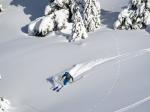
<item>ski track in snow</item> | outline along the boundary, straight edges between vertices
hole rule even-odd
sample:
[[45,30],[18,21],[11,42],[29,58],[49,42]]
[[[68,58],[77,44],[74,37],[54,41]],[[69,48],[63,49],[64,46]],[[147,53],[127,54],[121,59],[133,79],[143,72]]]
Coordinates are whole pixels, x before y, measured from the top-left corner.
[[[116,64],[117,62],[118,64],[117,75],[116,79],[113,84],[112,86],[103,97],[101,100],[102,101],[108,96],[112,93],[112,91],[116,86],[118,83],[120,75],[120,71],[121,63],[122,62],[138,57],[146,54],[150,52],[150,48],[138,50],[138,51],[123,53],[124,54],[120,54],[119,49],[117,42],[116,41],[117,56],[107,58],[101,59],[103,58],[98,59],[95,61],[91,61],[88,63],[86,63],[90,65],[89,63],[93,64],[93,65],[90,69],[86,69],[88,70],[84,72],[86,72],[97,66],[110,61],[117,60]],[[135,107],[141,105],[139,104],[143,104],[145,102],[150,100],[150,97],[147,98],[137,103],[133,104],[132,105],[117,111],[114,112],[123,112],[127,110]],[[97,104],[92,107],[94,108],[90,108],[89,111],[94,111],[94,110],[97,106],[99,104]],[[85,76],[87,76],[86,74]],[[94,62],[96,63],[93,63]]]
[[[111,87],[110,86],[110,90],[109,88],[105,95],[101,98],[100,97],[100,101],[104,101],[106,97],[110,95],[112,92],[114,88],[115,88],[119,81],[121,73],[120,75],[120,66],[121,68],[120,60],[117,61],[118,65],[116,72],[116,78],[113,83]],[[120,48],[118,42],[118,41],[115,37],[114,41],[115,40],[116,49],[117,53],[117,55],[120,55]],[[93,108],[96,108],[99,103],[95,104],[92,109],[91,107],[89,110],[89,112],[91,112],[95,109]],[[98,99],[99,99],[99,98],[98,97]]]
[[[142,49],[137,51],[129,52],[120,54],[120,53],[117,55],[112,57],[104,58],[100,58],[96,60],[92,61],[90,61],[87,63],[86,64],[90,66],[86,71],[84,70],[85,71],[81,73],[84,73],[99,65],[103,64],[107,62],[116,60],[117,62],[115,63],[120,63],[126,61],[130,59],[136,58],[136,57],[144,55],[150,52],[150,48],[145,48],[147,49]],[[85,65],[83,62],[84,66],[85,66]],[[86,74],[85,76],[87,76]]]
[[42,110],[38,109],[38,108],[33,106],[29,104],[25,104],[25,106],[26,106],[32,110],[36,111],[37,112],[45,112]]
[[[112,92],[114,88],[115,88],[119,81],[120,77],[121,73],[120,75],[121,62],[120,60],[117,61],[118,65],[116,73],[116,78],[110,89],[108,91],[104,97],[103,101],[105,98],[105,97],[109,96]],[[118,42],[118,41],[115,37],[114,40],[115,38],[116,47],[117,55],[120,55],[120,48]]]
[[145,104],[143,103],[150,101],[150,96],[148,97],[147,97],[143,99],[132,104],[120,109],[116,111],[113,112],[124,112],[134,108],[141,105],[141,104]]
[[[117,51],[117,55],[112,57],[106,58],[100,58],[93,61],[92,61],[81,63],[80,64],[84,65],[82,66],[81,67],[78,72],[82,73],[80,75],[84,73],[99,65],[112,61],[117,61],[116,64],[118,63],[117,75],[116,79],[110,88],[107,92],[103,97],[101,100],[102,101],[108,96],[112,93],[112,91],[116,86],[118,83],[120,75],[120,71],[121,63],[128,60],[141,56],[142,56],[150,52],[150,48],[143,49],[131,52],[124,53],[120,54],[119,52],[119,48],[117,44],[116,43],[117,48],[116,46]],[[146,101],[149,101],[150,99],[150,97],[147,98],[137,103],[133,104],[130,106],[124,108],[114,112],[123,112],[127,110],[128,109],[134,108],[134,107],[138,106]],[[94,108],[88,108],[90,109],[88,110],[93,112],[95,108],[96,108],[98,104],[96,104],[92,107]],[[89,76],[84,74],[84,77],[86,77]],[[83,67],[83,71],[82,69]]]

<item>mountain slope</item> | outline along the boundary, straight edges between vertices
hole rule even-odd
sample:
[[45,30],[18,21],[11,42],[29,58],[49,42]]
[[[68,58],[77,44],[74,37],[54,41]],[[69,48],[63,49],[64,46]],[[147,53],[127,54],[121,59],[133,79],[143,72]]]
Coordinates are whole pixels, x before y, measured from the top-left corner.
[[38,38],[27,35],[27,25],[33,20],[42,15],[43,9],[47,3],[47,0],[42,1],[38,0],[21,1],[19,0],[1,0],[6,12],[0,13],[0,73],[2,76],[2,80],[0,80],[0,96],[4,96],[5,98],[10,100],[12,108],[9,112],[64,112],[68,111],[75,112],[127,112],[149,112],[150,108],[150,104],[149,99],[133,108],[126,109],[122,109],[142,100],[150,96],[150,84],[149,80],[150,68],[149,70],[150,62],[150,54],[148,53],[141,55],[133,55],[132,58],[128,56],[124,58],[124,61],[118,60],[111,61],[98,66],[85,73],[88,76],[73,84],[66,87],[58,93],[51,91],[49,82],[47,82],[47,78],[64,70],[72,65],[86,61],[94,60],[98,58],[107,58],[115,56],[119,54],[127,53],[133,53],[140,50],[150,48],[150,31],[148,27],[146,30],[128,31],[120,31],[112,29],[113,22],[116,20],[117,15],[121,10],[121,8],[127,5],[128,1],[122,0],[113,0],[113,3],[108,0],[100,0],[102,11],[102,27],[94,33],[89,33],[89,38],[80,43],[67,43],[65,37],[53,33],[44,38]]

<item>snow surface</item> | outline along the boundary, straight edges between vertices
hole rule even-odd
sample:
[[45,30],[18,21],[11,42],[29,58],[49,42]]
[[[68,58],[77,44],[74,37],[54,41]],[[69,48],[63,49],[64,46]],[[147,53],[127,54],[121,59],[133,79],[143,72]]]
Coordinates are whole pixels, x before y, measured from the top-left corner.
[[[150,62],[150,25],[146,30],[128,31],[123,31],[113,30],[113,24],[116,20],[119,13],[122,7],[127,6],[129,0],[113,0],[113,3],[108,0],[100,0],[102,11],[102,28],[101,28],[93,33],[89,33],[89,38],[79,43],[67,43],[66,38],[59,34],[52,33],[44,38],[38,38],[27,35],[27,25],[33,20],[43,15],[45,7],[48,3],[48,0],[5,0],[1,1],[5,10],[4,12],[0,13],[0,74],[2,74],[2,78],[0,81],[0,95],[10,101],[12,109],[8,112],[69,112],[67,111],[76,112],[149,112],[150,108],[150,68],[149,70]],[[72,65],[101,58],[104,59],[116,56],[126,54],[120,58],[101,64],[86,72],[85,73],[86,77],[68,86],[58,93],[51,91],[50,85],[47,81],[48,78],[72,66]]]

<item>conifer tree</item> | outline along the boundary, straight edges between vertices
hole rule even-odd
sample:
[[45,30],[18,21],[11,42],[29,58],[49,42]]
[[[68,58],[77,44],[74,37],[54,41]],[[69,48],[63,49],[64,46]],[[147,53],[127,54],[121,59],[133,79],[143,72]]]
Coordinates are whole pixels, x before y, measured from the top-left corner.
[[100,27],[101,22],[100,19],[100,7],[99,3],[95,0],[86,0],[83,15],[84,13],[83,17],[84,19],[84,23],[86,28],[88,32],[93,31]]
[[72,41],[75,41],[87,38],[88,37],[87,34],[86,29],[84,25],[82,17],[79,10],[79,7],[76,7],[75,11],[76,10],[73,16],[74,20],[72,31]]
[[118,17],[118,19],[115,23],[114,26],[115,29],[127,29],[125,30],[134,29],[139,29],[146,28],[147,24],[147,22],[150,12],[150,6],[148,2],[148,0],[131,0],[129,3],[128,7],[121,12]]

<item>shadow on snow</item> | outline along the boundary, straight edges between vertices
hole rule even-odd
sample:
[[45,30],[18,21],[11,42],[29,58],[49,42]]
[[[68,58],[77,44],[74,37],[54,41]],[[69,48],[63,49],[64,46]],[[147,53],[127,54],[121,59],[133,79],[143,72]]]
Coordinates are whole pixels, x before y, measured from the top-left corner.
[[[26,15],[30,15],[29,19],[32,21],[39,17],[43,16],[45,8],[48,3],[48,0],[40,0],[42,1],[34,0],[12,0],[10,3],[10,5],[16,6],[16,7],[20,6],[24,7],[24,10],[23,10]],[[22,32],[27,34],[28,32],[28,25],[26,25],[22,27],[21,30]]]
[[145,30],[150,34],[150,26],[149,24]]
[[114,29],[113,26],[114,22],[117,20],[119,12],[115,12],[107,11],[103,9],[101,9],[101,18],[102,24],[107,26],[108,28],[113,29]]
[[17,7],[17,6],[21,6],[24,7],[24,13],[27,15],[32,15],[28,18],[32,21],[39,17],[43,16],[45,8],[45,7],[48,3],[48,0],[39,0],[41,1],[35,0],[12,0],[10,4],[11,5],[13,5]]

